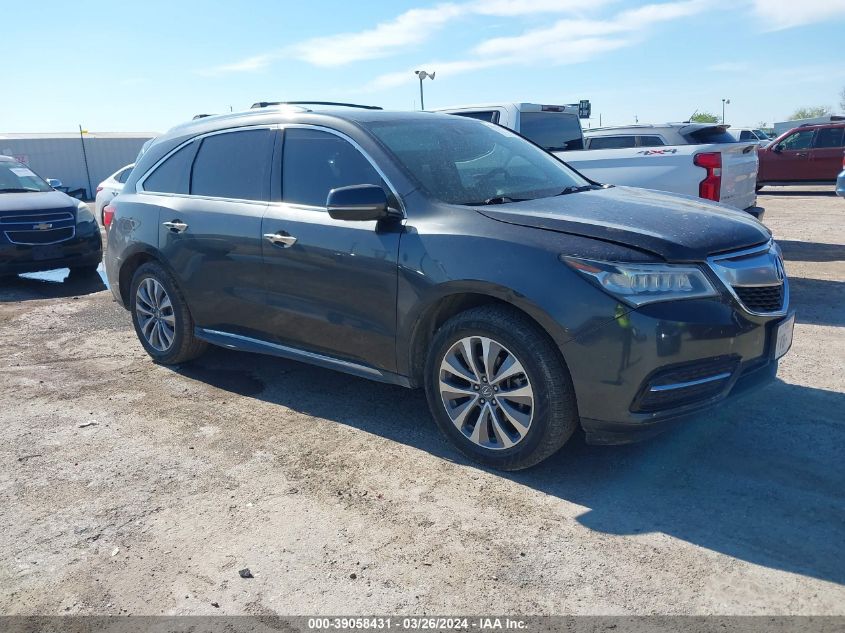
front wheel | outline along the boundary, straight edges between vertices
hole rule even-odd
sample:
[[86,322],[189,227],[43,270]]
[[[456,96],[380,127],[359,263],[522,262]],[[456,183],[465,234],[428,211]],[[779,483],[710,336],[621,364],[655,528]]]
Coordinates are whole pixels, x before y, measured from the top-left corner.
[[130,311],[137,336],[148,354],[157,362],[164,364],[177,364],[191,360],[201,355],[207,349],[207,343],[196,338],[193,333],[194,323],[187,305],[172,276],[159,263],[149,262],[138,268],[133,277],[130,292]]
[[469,310],[450,319],[436,334],[427,360],[425,380],[428,404],[439,427],[465,455],[486,465],[503,470],[520,470],[534,465],[550,456],[563,446],[580,424],[570,375],[554,343],[537,325],[515,309],[496,306],[484,306]]

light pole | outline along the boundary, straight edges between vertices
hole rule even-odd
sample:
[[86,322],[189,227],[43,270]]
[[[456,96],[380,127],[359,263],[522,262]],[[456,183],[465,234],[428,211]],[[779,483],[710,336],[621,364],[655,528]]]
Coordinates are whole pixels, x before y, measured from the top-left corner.
[[722,98],[722,122],[723,126],[725,123],[725,108],[726,104],[730,104],[730,99],[728,98]]
[[423,86],[423,80],[426,78],[435,79],[435,72],[428,73],[428,72],[421,70],[416,70],[415,73],[418,77],[420,82],[420,92],[421,106],[421,110],[425,109],[424,105]]

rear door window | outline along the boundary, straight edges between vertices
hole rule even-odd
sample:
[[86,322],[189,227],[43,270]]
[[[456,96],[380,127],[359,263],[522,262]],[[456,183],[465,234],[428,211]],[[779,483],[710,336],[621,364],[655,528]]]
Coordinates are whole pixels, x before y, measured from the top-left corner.
[[740,134],[739,139],[740,141],[753,140],[757,140],[757,137],[753,135],[751,131],[747,130],[742,130]]
[[520,117],[520,131],[522,135],[548,151],[555,151],[578,150],[584,148],[582,129],[578,117],[574,114],[559,112],[521,112]]
[[637,144],[641,147],[645,147],[664,146],[665,144],[664,140],[660,136],[654,135],[642,135],[637,137]]
[[588,144],[589,149],[615,149],[632,148],[636,146],[636,137],[633,135],[620,135],[618,136],[612,136],[594,137],[588,140]]
[[814,145],[815,148],[839,148],[843,147],[843,135],[845,135],[845,128],[841,127],[837,128],[823,128],[818,130]]
[[189,194],[189,181],[190,167],[195,153],[196,143],[192,142],[175,152],[154,170],[144,181],[142,186],[145,192],[180,194]]
[[282,177],[282,198],[284,202],[325,208],[328,195],[332,189],[348,186],[366,184],[384,186],[381,177],[371,164],[354,146],[344,139],[324,131],[301,128],[288,128],[284,134]]
[[496,110],[487,110],[485,111],[459,112],[452,113],[455,115],[493,123],[499,123],[500,112]]
[[211,135],[203,139],[193,165],[190,190],[192,195],[248,200],[269,201],[269,176],[272,160],[273,133],[267,129],[259,129]]

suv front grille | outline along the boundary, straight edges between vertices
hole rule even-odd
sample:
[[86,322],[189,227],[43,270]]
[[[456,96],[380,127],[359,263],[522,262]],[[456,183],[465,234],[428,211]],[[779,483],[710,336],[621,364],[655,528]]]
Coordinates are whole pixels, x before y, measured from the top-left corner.
[[21,245],[36,245],[53,244],[71,239],[75,236],[76,224],[76,218],[75,209],[55,209],[23,211],[19,210],[0,212],[0,230],[5,238],[11,243]]
[[779,311],[783,307],[784,289],[783,283],[777,285],[753,287],[734,286],[733,288],[742,304],[753,312],[767,313]]
[[776,244],[771,241],[764,245],[736,252],[710,257],[708,263],[711,269],[724,284],[743,309],[752,314],[764,316],[778,316],[787,313],[789,298],[788,280],[786,276],[780,251]]
[[75,231],[75,226],[44,230],[6,231],[5,234],[7,239],[13,244],[26,245],[37,245],[52,244],[68,240],[74,237]]

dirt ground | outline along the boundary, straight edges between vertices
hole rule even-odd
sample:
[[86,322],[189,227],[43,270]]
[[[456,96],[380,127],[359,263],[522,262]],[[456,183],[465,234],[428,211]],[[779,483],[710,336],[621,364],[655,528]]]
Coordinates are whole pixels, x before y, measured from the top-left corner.
[[[575,439],[555,457],[531,471],[506,475],[481,469],[461,458],[440,435],[427,412],[423,394],[277,359],[215,349],[197,364],[175,369],[153,365],[138,343],[128,317],[98,279],[64,279],[64,273],[17,278],[0,287],[0,609],[2,614],[705,614],[845,614],[845,201],[819,189],[769,188],[759,197],[769,225],[784,249],[797,319],[793,350],[783,359],[777,382],[758,394],[682,425],[646,443],[622,447],[590,447]],[[239,577],[245,567],[254,578]]]

